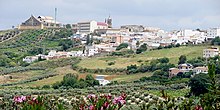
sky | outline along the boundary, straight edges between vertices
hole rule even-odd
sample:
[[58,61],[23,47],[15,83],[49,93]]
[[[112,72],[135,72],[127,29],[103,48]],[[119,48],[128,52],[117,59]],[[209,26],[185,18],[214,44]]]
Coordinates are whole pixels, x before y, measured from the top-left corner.
[[57,8],[57,21],[66,24],[72,24],[77,22],[90,20],[103,21],[110,15],[113,21],[113,27],[116,28],[120,27],[122,25],[127,25],[134,24],[147,26],[152,27],[158,27],[165,30],[193,29],[197,29],[198,28],[202,29],[206,29],[214,27],[220,27],[220,0],[0,0],[0,30],[9,29],[13,26],[17,26],[26,20],[32,15],[36,16],[36,17],[40,15],[45,16],[55,16],[55,8]]

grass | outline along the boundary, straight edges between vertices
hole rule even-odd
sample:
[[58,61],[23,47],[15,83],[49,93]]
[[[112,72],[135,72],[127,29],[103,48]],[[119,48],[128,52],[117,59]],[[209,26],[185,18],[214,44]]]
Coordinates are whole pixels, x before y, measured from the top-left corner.
[[[59,75],[45,79],[32,82],[24,84],[19,85],[22,86],[26,86],[24,87],[32,86],[36,86],[51,85],[56,82],[58,81],[62,81],[63,80],[63,76],[69,73],[76,74],[80,77],[78,78],[84,78],[90,73],[82,73],[84,74],[79,73],[71,68],[71,66],[67,66],[63,67],[59,67],[54,69],[53,71],[57,74]],[[153,74],[151,73],[137,73],[139,74],[127,75],[126,74],[120,75],[106,75],[106,78],[105,79],[113,81],[119,81],[119,82],[123,81],[130,82],[140,79],[142,77],[146,76],[150,76]],[[93,74],[94,77],[99,74]]]
[[78,78],[86,78],[84,77],[88,74],[84,73],[86,74],[80,74],[75,71],[70,67],[72,66],[67,66],[63,67],[60,67],[56,68],[52,71],[55,71],[53,72],[59,75],[45,79],[32,82],[24,84],[20,84],[23,86],[27,86],[25,87],[32,86],[37,86],[50,85],[58,81],[62,81],[63,80],[63,76],[69,73],[76,74],[80,77]]
[[148,73],[140,73],[128,75],[124,74],[125,75],[117,75],[113,76],[112,81],[121,81],[130,82],[140,79],[140,78],[145,76],[148,77],[152,76],[152,73],[146,72]]
[[[134,64],[140,65],[142,63],[138,63],[138,60],[146,61],[150,61],[150,60],[159,58],[166,57],[170,59],[170,63],[177,64],[178,62],[178,58],[182,55],[186,55],[187,59],[191,59],[197,57],[202,57],[203,49],[207,48],[209,46],[180,46],[182,47],[168,49],[154,50],[150,51],[140,54],[132,56],[128,58],[123,57],[109,56],[93,58],[85,58],[77,65],[84,68],[96,69],[97,68],[105,69],[103,68],[125,68],[129,65]],[[115,64],[110,66],[107,63],[111,61],[115,61]]]
[[[42,70],[31,70],[33,71],[22,72],[16,73],[12,73],[9,75],[4,75],[0,76],[0,80],[1,78],[0,83],[1,84],[6,83],[19,82],[19,81],[27,79],[33,77],[37,76],[42,75],[44,71]],[[11,77],[12,77],[12,79],[8,78]]]

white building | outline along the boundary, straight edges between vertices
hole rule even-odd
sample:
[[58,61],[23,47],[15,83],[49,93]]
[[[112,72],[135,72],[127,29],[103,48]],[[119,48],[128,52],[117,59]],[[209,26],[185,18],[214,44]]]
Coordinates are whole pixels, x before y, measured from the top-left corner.
[[84,51],[77,50],[79,51],[74,51],[68,52],[69,57],[70,56],[76,57],[80,57],[87,56],[82,52]]
[[212,48],[204,49],[203,52],[203,57],[206,58],[214,57],[218,55],[219,55],[219,48],[217,47],[210,47]]
[[207,74],[208,72],[208,67],[197,67],[193,69],[193,72],[194,74],[205,73]]
[[99,53],[98,48],[94,46],[86,46],[86,50],[85,53],[86,51],[86,56],[93,56]]
[[100,85],[104,86],[110,83],[110,82],[111,81],[107,80],[104,79],[105,75],[97,75],[95,79],[98,80]]
[[207,38],[209,39],[213,39],[218,36],[220,37],[220,28],[211,28],[207,30]]
[[29,63],[31,63],[38,60],[38,57],[36,56],[25,56],[27,57],[23,58],[23,61]]
[[95,29],[108,29],[108,24],[102,22],[98,22],[93,20],[91,21],[81,22],[77,23],[77,32],[80,34],[86,34],[93,33]]

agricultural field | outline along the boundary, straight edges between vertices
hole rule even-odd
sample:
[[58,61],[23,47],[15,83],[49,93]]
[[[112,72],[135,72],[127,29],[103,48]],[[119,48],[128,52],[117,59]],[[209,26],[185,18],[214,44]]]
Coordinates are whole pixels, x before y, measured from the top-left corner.
[[43,74],[43,70],[30,70],[32,71],[27,71],[23,72],[13,73],[6,75],[4,75],[0,76],[0,84],[8,83],[19,82],[19,81],[27,79],[33,77],[39,76]]

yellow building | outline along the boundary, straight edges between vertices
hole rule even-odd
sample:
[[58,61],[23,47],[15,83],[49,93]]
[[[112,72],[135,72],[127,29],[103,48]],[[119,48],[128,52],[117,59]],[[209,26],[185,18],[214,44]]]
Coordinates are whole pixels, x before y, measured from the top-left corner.
[[54,17],[45,16],[41,16],[37,17],[37,18],[32,15],[31,16],[31,17],[20,25],[18,27],[19,30],[34,29],[38,29],[53,28],[60,28],[61,24],[62,23],[57,22],[52,18]]

